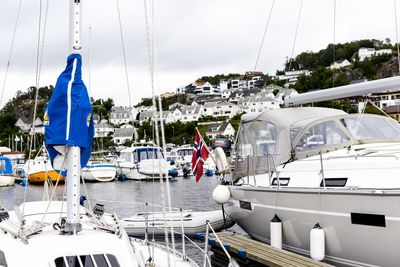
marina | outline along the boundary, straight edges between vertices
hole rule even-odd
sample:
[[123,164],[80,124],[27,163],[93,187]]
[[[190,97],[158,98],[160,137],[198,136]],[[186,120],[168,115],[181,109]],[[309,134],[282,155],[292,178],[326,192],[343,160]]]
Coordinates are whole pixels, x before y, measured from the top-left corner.
[[[261,3],[229,3],[229,9],[216,6],[214,13],[231,15],[212,20],[213,12],[204,12],[199,3],[190,7],[204,14],[202,23],[187,23],[191,28],[186,32],[180,25],[185,18],[180,14],[192,15],[183,2],[170,4],[143,0],[143,20],[139,25],[136,4],[131,1],[95,1],[69,0],[52,7],[49,0],[41,0],[38,10],[34,44],[36,59],[35,84],[23,92],[20,88],[7,103],[2,94],[15,89],[7,84],[8,72],[15,74],[32,68],[26,63],[15,68],[11,62],[20,64],[21,46],[28,57],[31,41],[17,39],[27,8],[19,1],[13,29],[6,67],[0,99],[0,250],[0,267],[32,266],[37,267],[278,267],[398,267],[400,260],[400,207],[400,43],[398,39],[397,0],[393,0],[396,40],[363,39],[337,44],[336,28],[338,15],[336,1],[325,11],[333,16],[333,25],[317,30],[319,23],[312,23],[312,36],[334,32],[325,50],[308,45],[301,53],[297,39],[302,17],[307,24],[317,17],[317,2],[285,6],[287,22],[297,19],[295,31],[290,34],[285,23],[278,24],[280,36],[293,35],[293,43],[282,69],[267,73],[264,61],[272,61],[271,48],[263,48],[267,39],[271,45],[291,43],[267,36],[283,1],[275,8],[275,0],[269,5],[266,23],[246,24],[262,15],[254,8],[250,17],[237,24],[237,16],[246,17],[243,7],[261,7]],[[218,38],[212,38],[211,23],[204,33],[196,29],[197,25],[217,21],[223,23],[233,16],[236,22],[224,25],[245,41],[226,42],[225,31],[218,31]],[[245,34],[262,31],[260,25],[265,26],[254,67],[249,69],[249,56],[240,53],[249,42],[257,46],[256,37]],[[239,73],[209,75],[190,72],[202,65],[201,71],[220,71],[219,66]],[[161,91],[173,88],[165,80],[191,77],[172,92]],[[186,42],[199,44],[194,53],[177,44]],[[41,87],[46,76],[51,76],[53,85]],[[208,42],[207,46],[191,37],[192,32]],[[246,67],[233,64],[243,57],[247,58]],[[109,99],[96,99],[103,89]],[[130,85],[133,72],[136,76],[133,91]],[[231,10],[236,4],[241,12],[235,15]],[[229,55],[221,56],[232,47],[237,46]],[[116,21],[107,18],[114,10]],[[286,49],[281,45],[275,57]],[[181,13],[166,12],[171,7]],[[117,106],[117,98],[123,102],[125,106]],[[174,37],[175,32],[190,34]],[[204,62],[194,60],[199,54]],[[142,36],[135,34],[142,27]]]

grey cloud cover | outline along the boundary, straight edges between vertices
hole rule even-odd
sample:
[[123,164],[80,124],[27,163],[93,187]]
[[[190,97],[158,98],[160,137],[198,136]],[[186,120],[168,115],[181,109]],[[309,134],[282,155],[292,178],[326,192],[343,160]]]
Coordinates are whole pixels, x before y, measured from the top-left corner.
[[[173,91],[177,87],[187,84],[204,75],[235,72],[241,73],[253,69],[272,0],[154,0],[154,31],[156,51],[156,92]],[[119,30],[116,0],[83,0],[83,37],[84,77],[87,85],[89,72],[88,51],[91,50],[90,73],[91,94],[96,98],[113,97],[118,105],[129,105],[128,101]],[[384,39],[388,37],[395,41],[394,5],[392,0],[378,1],[336,0],[336,43],[366,38]],[[151,94],[145,27],[144,4],[142,0],[119,0],[133,103]],[[21,14],[16,35],[3,104],[19,90],[24,90],[35,83],[36,54],[39,8],[40,0],[23,0]],[[295,31],[300,0],[278,0],[275,5],[258,67],[263,72],[274,73],[276,69],[281,69],[287,56],[290,56]],[[68,30],[69,0],[48,0],[47,26],[40,86],[54,84],[59,73],[64,69],[68,52]],[[333,41],[333,0],[304,0],[299,30],[294,55],[304,51],[317,51]],[[0,33],[2,37],[0,44],[0,81],[3,81],[18,5],[18,0],[2,0],[0,4]],[[92,28],[90,39],[89,24]],[[148,8],[152,4],[148,0]]]

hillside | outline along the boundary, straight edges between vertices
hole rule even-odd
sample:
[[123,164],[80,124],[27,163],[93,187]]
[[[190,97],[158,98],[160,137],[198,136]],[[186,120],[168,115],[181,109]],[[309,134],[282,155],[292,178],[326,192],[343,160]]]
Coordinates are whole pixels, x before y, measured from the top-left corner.
[[[322,89],[349,84],[358,80],[371,80],[394,76],[399,74],[396,46],[392,45],[389,39],[383,41],[373,40],[362,40],[333,45],[329,44],[326,48],[316,52],[302,52],[294,58],[287,61],[284,65],[284,69],[275,71],[277,75],[285,75],[287,72],[299,70],[311,70],[311,75],[302,75],[298,77],[297,81],[289,85],[300,93],[318,89]],[[35,88],[31,87],[26,92],[18,91],[13,99],[9,100],[0,111],[0,141],[3,145],[8,143],[9,136],[18,134],[19,129],[14,125],[19,117],[26,121],[32,121],[34,110]],[[162,97],[162,106],[163,110],[167,110],[169,105],[178,102],[185,104],[189,104],[195,100],[206,102],[211,100],[212,95],[176,94],[169,97]],[[200,77],[195,81],[208,82],[214,85],[219,85],[220,80],[230,81],[232,79],[246,79],[245,75],[233,73],[227,75],[221,74]],[[42,118],[45,106],[53,90],[53,86],[47,86],[39,89],[38,96],[37,117]],[[114,104],[112,99],[93,101],[93,106],[94,112],[104,118],[108,119],[111,108]],[[392,54],[381,54],[368,57],[360,61],[358,54],[359,48],[368,48],[377,50],[386,49]],[[268,75],[264,75],[263,78],[266,85],[273,83],[283,85],[287,80],[280,80]],[[351,63],[347,66],[335,69],[329,68],[334,59],[336,61],[346,60]],[[147,98],[137,105],[147,106],[152,104],[151,98]]]

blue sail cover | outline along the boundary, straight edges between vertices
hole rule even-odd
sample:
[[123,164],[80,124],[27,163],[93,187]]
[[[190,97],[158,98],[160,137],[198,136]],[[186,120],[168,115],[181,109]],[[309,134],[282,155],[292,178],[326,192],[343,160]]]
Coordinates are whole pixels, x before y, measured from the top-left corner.
[[82,75],[81,71],[82,61],[80,54],[72,54],[68,56],[66,69],[61,74],[58,79],[54,90],[48,104],[44,117],[46,146],[48,151],[53,168],[58,171],[62,171],[66,170],[66,146],[77,146],[81,148],[81,167],[85,166],[90,158],[94,128],[93,122],[92,109],[86,87],[82,80]]

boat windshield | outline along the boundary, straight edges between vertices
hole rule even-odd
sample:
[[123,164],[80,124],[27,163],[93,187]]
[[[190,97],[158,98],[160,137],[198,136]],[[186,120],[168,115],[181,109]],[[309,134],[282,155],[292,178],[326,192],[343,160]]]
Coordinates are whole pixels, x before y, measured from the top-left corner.
[[188,156],[192,156],[193,152],[193,149],[191,148],[187,148],[189,149],[181,149],[177,150],[177,154],[181,157]]
[[347,117],[340,120],[344,125],[354,137],[355,139],[362,140],[383,140],[387,139],[394,140],[400,140],[400,125],[396,122],[385,117],[381,116],[365,116],[361,117],[357,116],[358,117]]
[[150,159],[159,159],[163,158],[162,154],[160,150],[156,148],[150,148],[148,149],[138,149],[136,154],[135,155],[135,162],[140,162],[141,160]]
[[349,142],[350,138],[340,129],[336,122],[332,120],[333,121],[325,121],[317,124],[309,128],[302,136],[297,142],[295,146],[295,151],[298,152],[317,149],[320,147],[327,146],[335,145]]

